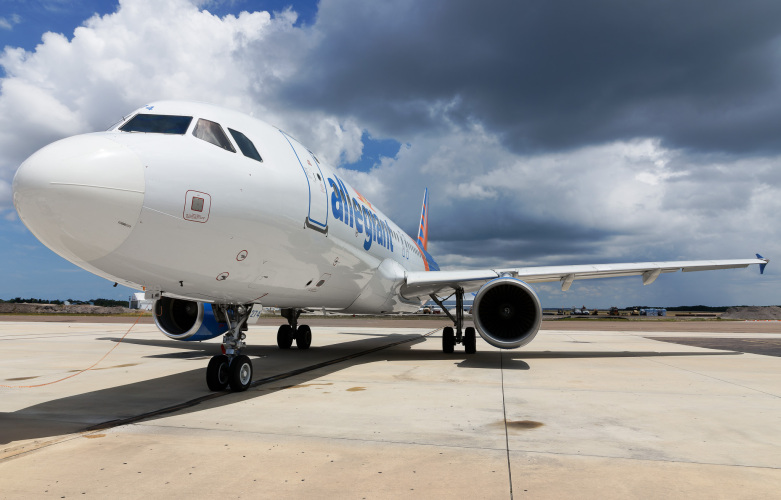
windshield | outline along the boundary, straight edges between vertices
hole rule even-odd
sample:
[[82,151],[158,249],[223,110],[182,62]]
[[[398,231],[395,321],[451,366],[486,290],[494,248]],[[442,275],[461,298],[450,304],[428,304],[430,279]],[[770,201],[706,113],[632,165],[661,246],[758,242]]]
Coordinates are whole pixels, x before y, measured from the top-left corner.
[[192,120],[192,117],[186,116],[149,114],[138,114],[118,129],[125,132],[139,132],[169,134],[181,135],[185,134]]
[[228,151],[235,153],[235,150],[219,124],[209,120],[199,119],[193,131],[193,135],[198,138],[205,141],[220,147]]
[[243,154],[247,157],[262,162],[262,159],[251,140],[242,133],[232,129],[228,128],[229,131],[238,145]]

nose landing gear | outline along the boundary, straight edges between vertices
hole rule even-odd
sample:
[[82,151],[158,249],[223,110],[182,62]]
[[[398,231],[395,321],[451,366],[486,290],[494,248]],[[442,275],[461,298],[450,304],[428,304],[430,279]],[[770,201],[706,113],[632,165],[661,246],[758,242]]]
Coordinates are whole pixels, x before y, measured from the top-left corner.
[[230,328],[228,332],[224,335],[222,348],[223,354],[215,356],[209,362],[206,372],[206,379],[209,389],[215,391],[225,390],[228,386],[232,392],[242,392],[249,388],[252,378],[253,367],[249,357],[240,353],[241,349],[247,346],[244,340],[247,336],[243,332],[247,330],[246,322],[252,310],[252,304],[246,305],[218,305],[214,304],[213,309]]

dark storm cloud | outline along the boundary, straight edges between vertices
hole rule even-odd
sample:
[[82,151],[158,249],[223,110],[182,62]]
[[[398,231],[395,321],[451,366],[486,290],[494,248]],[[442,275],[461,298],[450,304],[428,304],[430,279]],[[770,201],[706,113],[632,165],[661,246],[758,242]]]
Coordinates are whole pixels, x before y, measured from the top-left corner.
[[[573,263],[571,255],[577,255],[586,260],[576,262],[594,262],[593,256],[604,250],[604,246],[619,233],[608,229],[589,227],[572,220],[565,219],[545,219],[531,212],[519,201],[506,198],[488,201],[475,201],[448,207],[440,207],[441,198],[432,194],[430,201],[435,207],[430,220],[430,237],[436,244],[436,255],[465,255],[488,262],[516,262],[520,259],[528,262],[548,257],[556,253],[569,256],[569,263]],[[402,227],[410,234],[417,235],[417,225],[408,224],[409,220]]]
[[502,136],[505,146],[524,152],[577,147],[586,144],[639,137],[661,137],[665,146],[707,150],[759,153],[781,151],[781,95],[778,78],[781,26],[781,1],[678,1],[626,2],[603,0],[476,2],[468,0],[390,2],[336,1],[322,0],[313,35],[319,39],[295,78],[285,83],[284,98],[297,104],[337,113],[350,113],[383,133],[397,137],[435,129],[448,121],[462,124],[476,121]]
[[[489,237],[482,239],[472,238],[472,234],[462,234],[463,239],[444,240],[440,238],[436,238],[436,255],[464,255],[484,262],[480,267],[496,266],[498,262],[506,265],[523,261],[532,265],[543,265],[550,256],[555,255],[566,256],[566,264],[592,264],[601,259],[609,261],[601,256],[604,251],[604,244],[608,241],[610,233],[606,231],[588,231],[570,224],[556,223],[541,228],[539,223],[514,228],[504,228],[507,232],[506,237],[496,237],[496,235],[506,233],[495,232]],[[448,262],[449,265],[456,265],[456,262]]]

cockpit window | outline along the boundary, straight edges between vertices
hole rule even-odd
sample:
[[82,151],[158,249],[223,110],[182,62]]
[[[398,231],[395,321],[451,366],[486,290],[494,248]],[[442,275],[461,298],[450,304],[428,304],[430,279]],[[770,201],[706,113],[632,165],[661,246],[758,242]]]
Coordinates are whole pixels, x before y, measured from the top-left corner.
[[232,129],[228,128],[229,132],[233,137],[242,152],[245,156],[261,162],[263,161],[251,140],[242,133]]
[[194,136],[207,142],[211,143],[231,152],[236,152],[222,128],[218,123],[203,119],[199,119],[193,131]]
[[192,117],[186,116],[169,115],[147,114],[138,114],[118,129],[125,132],[135,132],[156,133],[181,135],[185,134],[192,120]]

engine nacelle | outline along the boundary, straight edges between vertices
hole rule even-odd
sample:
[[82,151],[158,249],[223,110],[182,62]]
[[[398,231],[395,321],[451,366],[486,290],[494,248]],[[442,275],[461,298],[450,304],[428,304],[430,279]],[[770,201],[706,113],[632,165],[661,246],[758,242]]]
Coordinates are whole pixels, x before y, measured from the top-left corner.
[[532,341],[539,330],[542,318],[542,310],[540,302],[534,290],[524,282],[514,278],[504,277],[495,279],[483,285],[476,295],[473,304],[473,319],[477,330],[484,340],[495,347],[506,349],[514,349],[525,345]]
[[162,297],[153,304],[153,312],[156,326],[169,338],[182,341],[199,341],[206,340],[228,333],[229,327],[225,322],[219,322],[215,317],[211,304],[187,300]]

